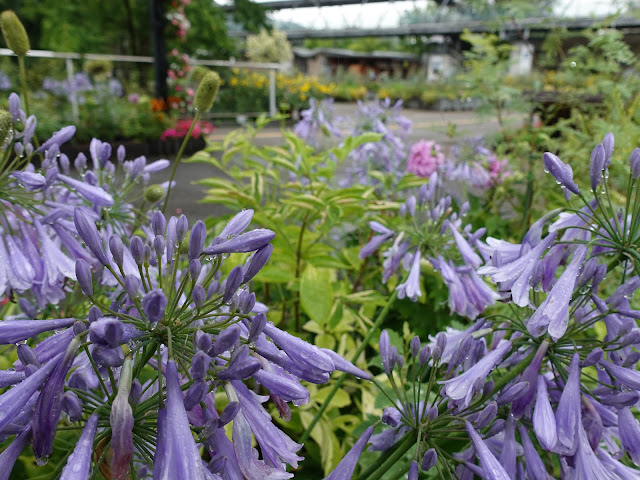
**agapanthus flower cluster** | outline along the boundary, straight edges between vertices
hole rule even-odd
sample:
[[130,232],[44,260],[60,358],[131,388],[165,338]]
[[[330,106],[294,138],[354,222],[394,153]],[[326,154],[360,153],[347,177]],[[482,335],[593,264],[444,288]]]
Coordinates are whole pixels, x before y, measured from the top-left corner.
[[358,101],[358,110],[352,118],[333,118],[332,98],[318,102],[314,99],[310,99],[310,108],[302,112],[302,119],[294,128],[294,132],[313,146],[318,147],[321,143],[319,135],[321,133],[340,143],[347,136],[357,136],[367,133],[379,133],[381,137],[379,141],[365,143],[354,149],[349,155],[342,168],[339,183],[344,186],[356,183],[367,185],[376,185],[380,183],[379,174],[391,174],[396,180],[402,176],[407,155],[406,136],[411,131],[411,121],[402,114],[402,101],[399,100],[392,105],[389,98],[374,102],[366,102]]
[[312,97],[309,101],[309,108],[300,112],[300,121],[296,123],[293,130],[296,135],[304,140],[309,144],[317,148],[320,147],[321,137],[318,133],[322,133],[327,137],[337,140],[341,139],[343,135],[338,125],[341,121],[335,118],[333,104],[334,100],[330,98],[323,99],[319,101]]
[[48,77],[43,80],[42,89],[54,95],[68,97],[74,94],[91,91],[94,87],[90,80],[89,75],[83,72],[75,73],[70,82],[68,79],[58,80]]
[[411,128],[411,121],[402,114],[402,101],[398,100],[392,106],[391,99],[387,98],[378,102],[366,103],[359,101],[353,129],[350,133],[354,136],[369,132],[382,134],[382,139],[376,142],[366,143],[355,149],[349,156],[345,173],[350,183],[358,183],[366,185],[380,182],[371,174],[377,172],[389,173],[398,179],[402,176],[404,164],[408,153],[405,139]]
[[[608,134],[594,150],[591,159],[591,188],[594,198],[588,199],[574,180],[570,168],[550,152],[544,155],[544,168],[552,174],[568,195],[576,194],[585,205],[581,210],[572,206],[566,213],[550,212],[532,225],[520,244],[489,238],[485,243],[475,239],[485,264],[476,271],[493,279],[503,302],[509,304],[507,312],[480,318],[464,331],[449,329],[424,344],[416,336],[404,345],[391,345],[387,332],[381,334],[379,347],[382,366],[396,397],[381,419],[391,427],[375,435],[368,431],[357,457],[369,441],[370,449],[396,453],[403,449],[410,480],[417,479],[420,471],[434,468],[445,478],[510,479],[514,478],[635,479],[640,477],[640,428],[636,408],[640,395],[640,374],[635,367],[640,358],[640,311],[633,305],[633,295],[640,285],[635,259],[630,251],[638,240],[634,221],[637,211],[638,148],[631,154],[626,207],[615,209],[606,170],[611,164],[614,137]],[[377,464],[378,470],[368,473],[377,479],[386,471],[383,464]]]
[[[75,275],[84,295],[94,304],[85,318],[1,321],[0,344],[17,344],[18,358],[14,370],[0,372],[1,386],[15,385],[0,396],[0,430],[5,436],[17,434],[18,446],[7,453],[6,464],[10,468],[26,439],[31,438],[36,459],[43,464],[52,452],[58,426],[64,419],[84,425],[83,434],[67,464],[68,478],[87,478],[93,451],[109,451],[93,468],[106,468],[112,478],[127,478],[132,464],[140,478],[153,471],[154,478],[291,478],[284,465],[296,466],[301,459],[297,453],[300,447],[276,426],[263,405],[269,398],[283,419],[290,418],[290,404],[299,405],[308,401],[309,391],[299,382],[326,383],[334,370],[342,370],[368,379],[368,375],[334,353],[314,346],[268,323],[265,306],[257,302],[248,284],[270,258],[274,232],[264,229],[246,231],[254,211],[246,210],[233,217],[217,236],[208,239],[203,221],[190,225],[185,216],[167,218],[157,210],[125,246],[120,235],[112,234],[104,241],[87,210],[77,206],[72,213],[75,230],[98,262],[92,265],[82,258],[75,261]],[[57,331],[32,347],[23,342],[39,334]],[[216,392],[227,397],[221,414],[216,407]],[[249,254],[248,258],[231,267],[238,254]],[[205,445],[207,462],[202,461],[198,444]],[[260,447],[261,459],[252,449],[254,437]],[[233,420],[231,441],[224,427]]]
[[396,220],[397,225],[388,227],[377,221],[369,222],[374,234],[360,252],[360,258],[366,258],[380,249],[383,259],[382,281],[386,283],[397,274],[405,278],[396,288],[400,300],[405,297],[415,302],[421,295],[421,262],[427,261],[438,270],[449,289],[449,305],[451,312],[474,319],[500,297],[480,278],[475,270],[483,263],[474,243],[487,231],[483,228],[473,232],[470,224],[464,224],[463,218],[469,207],[468,203],[463,204],[457,212],[456,205],[450,196],[442,194],[439,189],[438,174],[434,173],[428,183],[421,186],[417,196],[411,194],[400,207],[398,219],[389,218],[390,223]]
[[[14,93],[9,98],[10,111],[6,113],[8,126],[0,163],[0,202],[3,213],[0,222],[0,296],[13,295],[21,297],[20,305],[27,316],[33,316],[36,309],[59,302],[69,291],[68,280],[75,280],[74,261],[81,258],[93,266],[96,262],[95,256],[81,243],[73,224],[74,207],[81,207],[91,221],[103,224],[102,235],[113,233],[128,234],[133,228],[136,218],[135,202],[145,209],[159,202],[164,196],[166,186],[156,185],[144,190],[152,172],[160,171],[170,165],[166,159],[147,164],[145,157],[127,161],[124,146],[118,147],[114,159],[111,145],[93,138],[90,146],[90,160],[81,152],[72,162],[66,154],[60,152],[60,147],[74,136],[75,130],[73,126],[64,127],[38,146],[34,146],[37,121],[33,115],[27,117],[21,106],[19,97]],[[41,164],[37,170],[34,164],[37,160]]]

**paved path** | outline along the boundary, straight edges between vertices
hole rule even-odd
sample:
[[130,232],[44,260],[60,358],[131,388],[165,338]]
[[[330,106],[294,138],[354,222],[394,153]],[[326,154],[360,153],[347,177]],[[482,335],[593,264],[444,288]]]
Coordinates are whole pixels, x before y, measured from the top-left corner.
[[[403,114],[413,122],[413,128],[407,139],[409,145],[420,139],[434,140],[440,144],[448,145],[453,142],[446,134],[448,124],[455,124],[458,137],[471,137],[481,135],[491,135],[499,131],[498,123],[490,117],[479,116],[473,112],[440,112],[406,109]],[[193,221],[220,214],[226,211],[223,207],[217,205],[197,203],[203,196],[203,188],[198,185],[191,185],[192,181],[208,177],[221,175],[221,172],[206,164],[184,164],[179,165],[176,178],[177,186],[172,192],[168,210],[172,214],[180,211],[186,214]],[[260,144],[269,145],[279,144],[281,137],[279,126],[266,128],[257,135],[257,140]],[[335,114],[341,116],[348,115],[356,110],[356,104],[340,104],[335,104]],[[221,140],[236,127],[219,127],[212,136],[212,140]],[[523,116],[510,117],[511,124],[521,123]],[[166,181],[166,173],[156,176],[153,181]]]

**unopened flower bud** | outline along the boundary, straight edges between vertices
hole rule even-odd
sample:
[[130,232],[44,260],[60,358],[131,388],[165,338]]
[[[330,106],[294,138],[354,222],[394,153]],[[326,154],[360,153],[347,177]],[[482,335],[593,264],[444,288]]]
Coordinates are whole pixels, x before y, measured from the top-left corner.
[[250,313],[253,309],[255,305],[256,301],[256,297],[254,292],[251,293],[246,295],[244,302],[239,306],[241,313],[246,314]]
[[199,259],[194,259],[189,261],[189,274],[193,282],[197,281],[200,274],[201,273],[202,265]]
[[221,80],[218,74],[214,71],[210,71],[202,79],[197,89],[193,102],[194,107],[201,112],[206,112],[210,110],[213,104],[220,86]]
[[637,179],[640,175],[640,148],[634,148],[630,156],[629,161],[630,166],[633,179]]
[[195,344],[197,348],[205,352],[209,351],[212,345],[212,340],[210,335],[198,329],[195,334]]
[[408,480],[418,480],[419,476],[419,467],[417,461],[413,460],[410,465],[408,475]]
[[188,228],[188,218],[184,215],[180,215],[176,221],[175,230],[178,242],[181,243],[184,239],[186,235]]
[[84,259],[78,259],[76,262],[75,269],[76,277],[82,291],[85,295],[89,297],[93,295],[93,291],[92,274],[89,266]]
[[192,260],[198,258],[200,255],[206,239],[206,228],[204,223],[199,219],[192,228],[189,240],[189,259]]
[[74,165],[75,169],[79,172],[83,171],[86,167],[87,161],[87,159],[84,153],[80,152],[77,156],[74,161]]
[[382,422],[392,427],[396,427],[401,419],[401,412],[394,407],[388,407],[384,409],[382,417]]
[[88,328],[87,324],[81,321],[76,321],[73,325],[73,332],[74,336],[80,335],[81,334],[85,332]]
[[165,248],[165,240],[163,236],[159,235],[158,235],[154,238],[153,242],[153,246],[156,256],[156,257],[160,257],[163,255]]
[[151,216],[151,223],[152,229],[155,235],[164,235],[167,223],[166,219],[163,213],[159,211],[155,211]]
[[15,13],[9,9],[0,14],[0,28],[6,44],[8,48],[14,52],[18,56],[25,56],[30,49],[30,43],[25,29]]
[[207,393],[207,384],[203,381],[197,381],[190,386],[186,393],[184,400],[184,407],[187,411],[191,410],[202,401]]
[[242,283],[247,283],[262,269],[269,259],[272,253],[273,249],[273,245],[269,244],[256,251],[256,252],[251,259],[250,263],[245,271],[244,276]]
[[142,304],[143,310],[149,322],[156,323],[162,319],[164,315],[167,304],[167,300],[163,291],[159,289],[154,289],[149,292],[143,297]]
[[428,410],[427,415],[428,420],[432,422],[437,418],[439,413],[438,411],[438,407],[434,405]]
[[264,329],[266,322],[266,315],[263,313],[258,313],[251,321],[251,327],[249,331],[248,339],[249,343],[255,341],[260,335]]
[[96,306],[92,306],[89,310],[88,319],[90,323],[92,323],[98,320],[103,317],[103,315],[100,309]]
[[504,430],[506,423],[504,419],[497,419],[497,420],[493,422],[493,423],[487,432],[485,436],[485,438],[489,438],[496,435]]
[[410,349],[413,357],[417,357],[419,353],[420,349],[420,339],[418,336],[414,336],[411,341],[410,344]]
[[225,407],[218,421],[218,427],[221,428],[228,423],[234,419],[237,414],[240,410],[240,402],[229,402]]
[[94,360],[96,364],[107,367],[117,367],[121,366],[124,362],[124,355],[122,348],[118,347],[112,348],[96,345],[93,349],[91,353]]
[[543,156],[543,160],[546,171],[552,174],[557,181],[569,191],[578,195],[580,194],[580,190],[573,179],[573,173],[571,167],[567,164],[563,163],[557,156],[547,151]]
[[237,290],[240,286],[243,278],[243,271],[242,266],[238,265],[232,269],[227,278],[226,281],[225,289],[222,301],[225,303],[229,302]]
[[34,365],[39,368],[41,365],[39,360],[32,348],[25,344],[19,344],[17,348],[17,354],[20,361],[24,366],[29,365]]
[[144,192],[144,200],[150,203],[155,203],[160,201],[165,195],[165,191],[163,187],[159,185],[154,184],[147,187]]
[[137,236],[133,236],[131,240],[130,246],[130,250],[134,260],[138,266],[143,265],[144,255],[144,244],[141,238]]
[[72,391],[66,391],[62,396],[62,408],[64,412],[68,415],[71,422],[75,422],[82,418],[82,404],[80,400],[76,394]]
[[602,172],[604,167],[605,161],[605,150],[603,144],[598,144],[593,150],[591,154],[590,165],[590,171],[591,189],[595,192],[602,178]]
[[419,361],[421,366],[425,366],[429,359],[431,355],[431,351],[430,346],[426,345],[421,349],[420,354]]
[[118,163],[122,164],[126,156],[126,150],[124,146],[122,145],[120,145],[117,149],[117,157]]
[[437,454],[434,448],[430,448],[432,449],[427,450],[424,455],[422,460],[421,465],[422,470],[426,472],[432,468],[436,464],[437,460]]
[[112,317],[105,317],[90,324],[90,329],[89,337],[91,342],[98,345],[113,347],[117,347],[122,343],[122,339],[124,335],[124,327],[122,323],[119,319]]
[[101,264],[106,266],[110,264],[103,247],[102,241],[98,232],[96,225],[87,218],[80,207],[76,207],[74,210],[74,221],[76,229],[79,235]]
[[214,357],[228,350],[236,343],[239,338],[240,334],[240,330],[237,326],[232,326],[227,328],[219,334],[209,352],[208,352],[211,357]]
[[129,296],[133,299],[137,297],[139,290],[141,286],[141,281],[136,277],[132,275],[126,275],[124,281],[124,285],[125,289]]
[[197,285],[193,288],[192,295],[193,301],[197,308],[200,309],[204,304],[206,300],[206,293],[203,286],[201,285]]
[[205,376],[210,364],[211,358],[206,352],[200,350],[195,353],[192,359],[191,365],[190,372],[194,380],[204,380]]
[[110,251],[113,257],[114,261],[118,267],[123,267],[124,247],[122,241],[118,235],[112,234],[109,239],[108,243]]
[[497,413],[498,407],[496,402],[491,402],[480,412],[474,422],[475,426],[478,430],[482,429],[492,422],[495,417]]

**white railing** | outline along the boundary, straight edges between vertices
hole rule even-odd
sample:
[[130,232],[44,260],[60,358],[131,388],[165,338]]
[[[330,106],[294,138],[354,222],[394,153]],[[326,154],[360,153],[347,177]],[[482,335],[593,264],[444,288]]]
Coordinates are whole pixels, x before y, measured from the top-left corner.
[[[30,50],[26,56],[30,57],[43,58],[64,59],[66,64],[67,81],[72,82],[74,71],[73,60],[106,60],[114,62],[143,63],[153,64],[155,60],[151,56],[139,56],[87,53],[83,54],[70,52],[58,52],[43,50]],[[190,59],[190,64],[197,65],[219,67],[244,68],[258,70],[269,70],[269,115],[273,117],[277,114],[276,103],[276,71],[283,69],[285,67],[278,63],[265,63],[225,60]],[[73,119],[78,122],[78,100],[74,92],[70,97]],[[10,49],[0,48],[0,56],[14,56],[14,54]]]

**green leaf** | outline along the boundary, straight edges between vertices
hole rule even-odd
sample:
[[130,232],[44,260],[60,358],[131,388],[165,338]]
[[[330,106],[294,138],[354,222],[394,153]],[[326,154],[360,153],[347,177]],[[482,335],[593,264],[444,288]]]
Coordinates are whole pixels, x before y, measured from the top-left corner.
[[269,264],[262,268],[254,280],[263,283],[288,283],[291,279],[293,274],[292,270],[288,264]]
[[336,342],[335,338],[331,335],[327,334],[322,334],[315,337],[315,345],[321,348],[326,348],[332,350],[334,349]]
[[313,320],[322,325],[327,321],[333,304],[332,274],[330,270],[322,268],[317,268],[312,265],[307,265],[301,279],[300,292],[301,305],[306,314]]
[[367,290],[350,294],[344,297],[346,301],[356,303],[360,303],[362,304],[367,303],[375,305],[382,306],[386,304],[387,300],[385,296],[376,291],[372,290]]
[[[336,393],[331,400],[329,404],[329,409],[346,407],[352,403],[351,396],[343,389],[338,389]],[[326,399],[333,388],[332,386],[328,386],[319,389],[313,396],[312,399],[320,405],[323,404]]]
[[320,267],[342,269],[351,269],[351,265],[340,259],[332,257],[329,255],[315,255],[310,258],[309,262],[316,267]]

